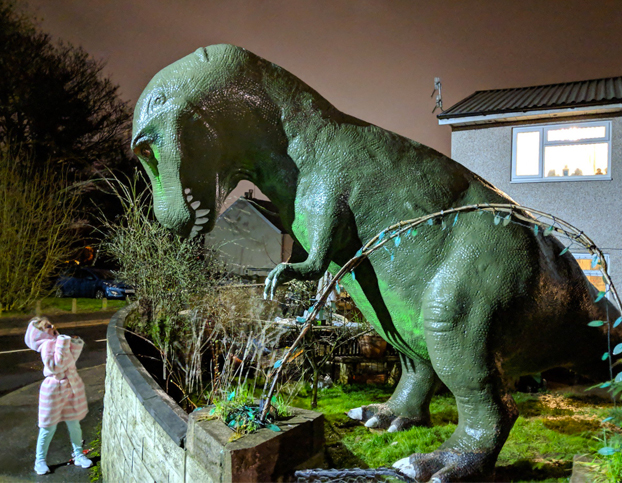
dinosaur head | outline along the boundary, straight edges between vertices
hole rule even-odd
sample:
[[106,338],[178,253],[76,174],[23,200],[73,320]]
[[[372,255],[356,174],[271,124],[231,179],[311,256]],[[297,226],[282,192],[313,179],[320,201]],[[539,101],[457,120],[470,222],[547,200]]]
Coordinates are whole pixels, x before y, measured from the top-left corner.
[[[200,49],[165,68],[152,79],[138,100],[134,114],[132,148],[147,172],[153,187],[155,215],[162,224],[182,236],[191,236],[212,230],[217,216],[219,204],[241,179],[253,179],[253,167],[269,141],[270,126],[266,129],[266,117],[278,119],[280,114],[268,106],[265,94],[256,79],[257,64],[263,61],[241,48],[228,45],[218,45]],[[275,121],[270,121],[273,131]]]

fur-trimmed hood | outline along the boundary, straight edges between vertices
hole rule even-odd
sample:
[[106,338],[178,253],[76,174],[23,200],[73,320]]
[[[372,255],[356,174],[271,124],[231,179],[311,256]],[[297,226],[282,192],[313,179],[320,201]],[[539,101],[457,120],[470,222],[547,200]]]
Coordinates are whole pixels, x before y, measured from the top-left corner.
[[42,346],[44,342],[51,340],[55,340],[56,336],[51,335],[35,326],[37,320],[31,320],[28,325],[27,331],[25,337],[25,342],[28,347],[33,350],[40,352]]

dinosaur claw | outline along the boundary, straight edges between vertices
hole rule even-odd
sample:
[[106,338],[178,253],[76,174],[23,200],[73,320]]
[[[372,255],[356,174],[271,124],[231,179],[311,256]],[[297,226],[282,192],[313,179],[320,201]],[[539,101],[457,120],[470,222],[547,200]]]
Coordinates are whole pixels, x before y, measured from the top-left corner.
[[387,431],[391,433],[396,432],[400,431],[399,430],[397,426],[392,424],[388,429]]
[[363,411],[361,407],[357,407],[359,408],[355,408],[348,411],[347,415],[350,419],[357,420],[362,420],[363,418]]
[[415,470],[410,462],[410,457],[406,457],[399,460],[393,464],[393,467],[408,475],[409,476],[414,476],[413,470]]
[[266,301],[270,290],[270,284],[271,282],[270,277],[267,277],[264,282],[265,286],[263,294],[264,301],[265,299]]
[[365,425],[366,427],[371,428],[375,428],[379,426],[380,424],[380,420],[375,416],[371,418],[365,423]]

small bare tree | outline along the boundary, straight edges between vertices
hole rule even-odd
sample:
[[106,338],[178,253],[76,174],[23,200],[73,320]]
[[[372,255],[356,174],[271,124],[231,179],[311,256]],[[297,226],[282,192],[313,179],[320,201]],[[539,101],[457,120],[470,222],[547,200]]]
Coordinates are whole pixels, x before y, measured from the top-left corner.
[[51,288],[51,282],[59,267],[70,256],[75,235],[75,224],[77,201],[77,191],[67,186],[66,177],[54,170],[49,162],[43,169],[35,169],[28,153],[5,144],[0,147],[0,302],[5,310],[19,310],[31,305]]

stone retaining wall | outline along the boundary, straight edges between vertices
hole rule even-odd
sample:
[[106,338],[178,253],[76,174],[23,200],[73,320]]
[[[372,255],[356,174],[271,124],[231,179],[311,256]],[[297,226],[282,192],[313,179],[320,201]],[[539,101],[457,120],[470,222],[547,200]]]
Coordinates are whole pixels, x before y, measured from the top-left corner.
[[183,447],[187,426],[188,416],[155,382],[132,353],[124,336],[123,323],[129,307],[118,312],[111,320],[107,335],[107,358],[103,421],[102,426],[102,469],[104,482],[181,482],[212,482],[210,475],[200,469]]
[[[198,412],[189,417],[157,384],[133,354],[125,338],[123,327],[125,318],[131,306],[116,313],[111,320],[107,334],[107,357],[102,437],[101,463],[104,482],[221,483],[243,481],[275,481],[290,477],[294,467],[302,467],[306,461],[313,466],[319,465],[323,448],[323,415],[310,411],[295,409],[295,417],[283,423],[281,434],[265,429],[235,442],[229,443],[225,425],[216,421],[197,421]],[[253,449],[246,448],[251,441],[255,441]],[[275,436],[284,443],[274,442]],[[189,440],[186,445],[187,432]]]

